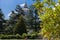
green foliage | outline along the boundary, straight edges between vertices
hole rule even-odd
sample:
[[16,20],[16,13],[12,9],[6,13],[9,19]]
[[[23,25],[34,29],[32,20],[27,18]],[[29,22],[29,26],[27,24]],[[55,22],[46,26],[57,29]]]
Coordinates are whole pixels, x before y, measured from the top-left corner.
[[27,35],[28,39],[34,39],[38,38],[38,33],[37,32],[33,32],[33,33]]
[[11,11],[11,13],[9,17],[10,17],[8,21],[8,25],[11,26],[9,25],[14,26],[16,24],[16,20],[15,22],[16,18],[16,13],[13,11]]
[[35,8],[39,10],[43,7],[43,3],[38,1],[39,2],[37,2],[34,4],[32,5],[35,6]]
[[4,15],[1,9],[0,10],[0,32],[3,31],[4,27],[3,29],[4,18]]
[[[59,32],[60,28],[60,5],[57,4],[57,6],[54,5],[56,4],[51,0],[46,1],[48,0],[43,1],[46,2],[48,5],[48,7],[44,7],[45,10],[43,11],[41,11],[45,13],[42,15],[40,13],[42,12],[39,12],[41,10],[43,10],[38,8],[43,8],[41,7],[37,7],[37,4],[36,5],[37,1],[35,4],[36,4],[35,7],[36,8],[38,9],[38,12],[38,13],[42,21],[41,26],[40,24],[41,30],[41,34],[45,37],[46,37],[50,40],[52,39],[50,38],[55,38],[53,39],[58,38],[60,38],[60,30]],[[53,8],[49,8],[49,6],[50,6],[53,5],[54,7]],[[38,6],[40,5],[39,3]],[[42,1],[42,3],[43,3],[43,2]]]
[[0,10],[0,18],[3,18],[4,15],[1,9]]
[[21,16],[23,15],[21,15],[18,21],[17,22],[17,23],[14,28],[13,30],[14,34],[18,34],[22,35],[23,33],[27,33],[26,28],[26,26],[24,22],[24,18]]
[[27,36],[26,32],[25,34],[24,32],[22,35],[22,38],[26,38]]
[[60,3],[60,0],[57,1]]
[[0,34],[0,39],[25,39],[27,37],[29,39],[34,39],[38,37],[38,35],[36,33],[28,35],[25,33],[21,34],[23,35],[15,34],[17,35],[5,35],[7,34],[3,35],[5,34]]
[[2,35],[1,34],[0,39],[21,39],[21,36],[19,35]]
[[35,33],[30,35],[31,37],[29,38],[33,39],[37,38],[37,34]]
[[[42,21],[42,26],[41,24],[42,29],[41,33],[42,33],[44,37],[51,38],[51,37],[54,38],[60,38],[59,35],[60,37],[60,30],[59,32],[60,28],[60,6],[58,6],[54,8],[56,9],[54,10],[51,9],[53,8],[47,8],[48,11],[44,12],[46,13],[40,17]],[[57,10],[58,10],[58,11],[57,12]]]
[[5,29],[5,34],[13,34],[13,27],[11,27],[7,26]]

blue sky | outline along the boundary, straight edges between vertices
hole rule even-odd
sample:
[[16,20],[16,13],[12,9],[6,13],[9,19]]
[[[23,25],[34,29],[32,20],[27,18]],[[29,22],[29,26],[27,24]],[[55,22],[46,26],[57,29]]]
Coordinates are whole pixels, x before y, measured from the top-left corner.
[[[16,8],[16,5],[21,4],[25,2],[27,2],[28,6],[32,4],[34,2],[31,0],[0,0],[0,7],[2,10],[4,14],[6,19],[10,18],[8,16],[9,12],[10,12]],[[56,0],[56,2],[57,2],[57,1]]]
[[34,2],[31,0],[0,0],[0,7],[2,10],[4,14],[6,19],[10,18],[8,16],[9,12],[15,9],[16,5],[21,4],[25,2],[27,2],[28,5],[30,5]]

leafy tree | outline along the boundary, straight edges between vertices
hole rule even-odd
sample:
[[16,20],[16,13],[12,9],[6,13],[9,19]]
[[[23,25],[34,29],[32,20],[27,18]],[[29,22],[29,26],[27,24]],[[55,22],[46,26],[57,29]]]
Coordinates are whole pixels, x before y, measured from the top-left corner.
[[[60,6],[55,7],[55,10],[50,9],[52,8],[47,8],[48,12],[47,10],[43,16],[41,16],[42,22],[42,26],[41,24],[42,30],[43,31],[41,31],[45,38],[46,37],[50,39],[53,38],[60,38],[59,35],[60,37],[60,30],[59,32],[60,28],[60,15],[59,17],[60,13],[60,9],[59,11]],[[57,12],[57,10],[58,10],[58,11]]]
[[34,7],[39,10],[41,10],[41,8],[42,8],[44,3],[43,3],[38,0],[32,5],[37,7]]
[[49,5],[54,5],[55,4],[55,0],[44,0],[43,2],[48,4]]
[[[48,7],[44,7],[45,11],[41,11],[45,13],[43,15],[42,14],[40,14],[41,12],[39,12],[41,9],[38,9],[42,7],[37,7],[37,5],[35,6],[37,9],[38,10],[38,14],[40,14],[39,16],[40,16],[41,19],[42,21],[42,22],[40,26],[41,27],[41,33],[44,37],[47,37],[48,39],[51,40],[52,37],[53,39],[60,38],[60,31],[59,30],[60,30],[60,5],[57,4],[57,6],[55,6],[55,4],[53,5],[53,8],[52,7],[49,7],[49,6],[51,6],[52,4],[50,5],[50,3],[48,4],[49,5]],[[49,1],[50,2],[51,0]],[[38,5],[40,5],[38,4]],[[43,2],[42,2],[43,3]],[[52,3],[53,3],[53,2]],[[43,8],[43,7],[42,8]]]
[[13,34],[18,34],[22,35],[23,33],[27,33],[26,26],[24,22],[24,17],[23,19],[22,14],[19,18],[19,19],[16,24],[13,31],[15,33]]

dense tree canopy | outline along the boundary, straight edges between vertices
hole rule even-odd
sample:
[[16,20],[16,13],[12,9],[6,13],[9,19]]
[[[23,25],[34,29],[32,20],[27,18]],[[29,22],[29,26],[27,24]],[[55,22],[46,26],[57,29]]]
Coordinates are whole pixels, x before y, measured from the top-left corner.
[[[36,3],[34,4],[36,9],[37,8],[38,9],[38,13],[42,21],[42,22],[40,26],[41,27],[41,33],[44,37],[47,37],[48,39],[51,40],[52,37],[54,40],[55,38],[60,38],[60,31],[59,30],[60,30],[60,6],[59,3],[54,3],[53,5],[52,4],[53,3],[53,0],[50,0],[48,1],[46,0],[46,1],[44,0],[45,2],[48,4],[48,7],[42,7],[42,9],[39,9],[39,8],[41,8],[41,7],[39,6],[40,4],[37,5]],[[44,8],[44,10],[42,12],[44,12],[44,14],[43,15],[41,14],[41,10]],[[47,3],[47,2],[49,2],[49,3]],[[39,1],[40,2],[40,1]],[[46,1],[47,1],[47,2]],[[42,2],[43,3],[43,2]],[[44,6],[44,5],[43,5]],[[52,5],[52,6],[51,5]],[[50,6],[51,6],[51,7]],[[53,7],[52,7],[53,6]],[[40,12],[39,12],[40,11]]]
[[[27,29],[28,31],[29,29],[25,27],[29,27],[29,28],[34,30],[36,32],[40,31],[37,29],[41,28],[40,33],[41,36],[42,34],[43,38],[48,38],[49,40],[54,39],[58,40],[55,38],[60,38],[60,0],[57,1],[59,2],[55,2],[55,0],[43,0],[41,3],[41,0],[32,0],[34,1],[36,2],[29,7],[27,7],[27,5],[23,4],[26,6],[23,7],[22,7],[19,5],[17,5],[14,11],[11,11],[10,16],[8,17],[10,17],[8,21],[7,19],[5,24],[4,21],[4,15],[1,9],[0,10],[0,32],[4,30],[4,31],[8,31],[12,33],[13,34],[14,33],[15,34],[19,34],[20,35],[24,34],[23,37],[25,34],[23,33],[27,33]],[[4,25],[8,26],[5,28],[5,30],[2,28],[6,27]],[[40,22],[41,20],[41,24]],[[40,19],[40,20],[39,21],[39,19]],[[37,20],[38,20],[38,21],[37,22]],[[40,27],[39,28],[39,26],[40,26]]]

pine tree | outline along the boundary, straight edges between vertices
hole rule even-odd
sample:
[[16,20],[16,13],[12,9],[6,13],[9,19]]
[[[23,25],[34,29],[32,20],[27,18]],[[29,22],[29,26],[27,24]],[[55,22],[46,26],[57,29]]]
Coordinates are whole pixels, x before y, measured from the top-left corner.
[[18,34],[22,35],[23,33],[27,33],[26,28],[26,26],[24,22],[24,17],[23,19],[22,14],[16,24],[15,28],[13,30],[14,34]]
[[11,11],[11,14],[9,20],[9,24],[13,26],[14,26],[15,22],[16,23],[15,19],[16,21],[16,13],[13,11]]
[[3,29],[3,27],[4,17],[3,19],[4,16],[1,9],[0,10],[0,31],[4,30]]
[[20,14],[23,14],[23,11],[21,7],[19,6],[21,5],[17,5],[15,11],[19,13],[17,13],[19,17]]

